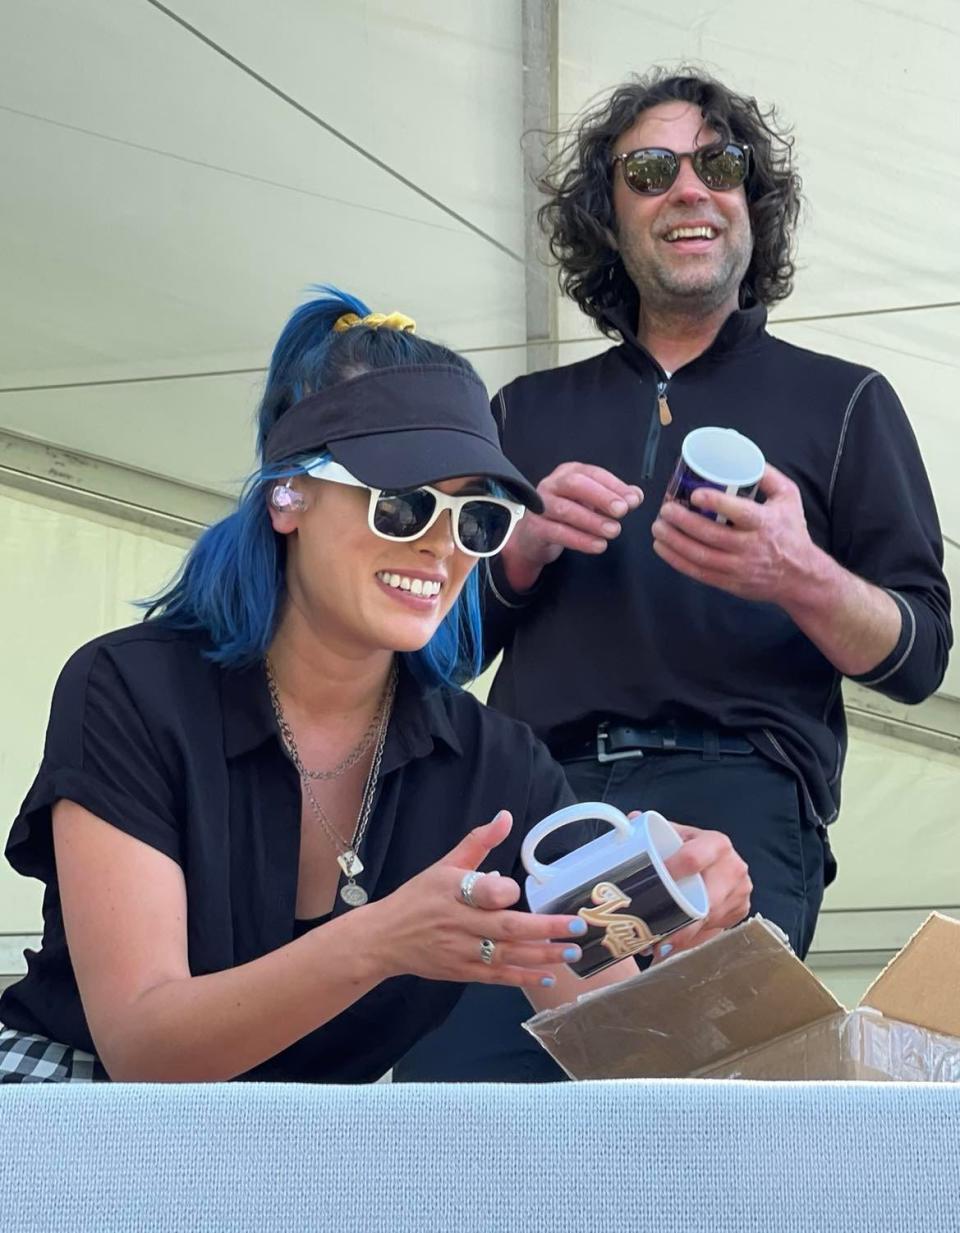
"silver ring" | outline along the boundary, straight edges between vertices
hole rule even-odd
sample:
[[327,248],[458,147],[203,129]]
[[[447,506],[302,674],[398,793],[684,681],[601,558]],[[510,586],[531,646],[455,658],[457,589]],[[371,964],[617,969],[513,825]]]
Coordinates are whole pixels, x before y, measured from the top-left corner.
[[474,888],[479,880],[486,875],[478,871],[470,871],[463,876],[460,885],[460,894],[463,902],[468,906],[472,908],[479,908],[472,896]]
[[488,965],[493,963],[496,950],[496,944],[490,939],[485,938],[481,940],[479,948],[481,961]]

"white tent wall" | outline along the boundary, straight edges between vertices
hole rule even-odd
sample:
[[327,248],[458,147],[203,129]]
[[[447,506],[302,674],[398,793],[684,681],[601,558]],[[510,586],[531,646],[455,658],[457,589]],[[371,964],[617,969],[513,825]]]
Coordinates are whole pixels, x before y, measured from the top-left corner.
[[400,6],[368,0],[349,5],[289,0],[280,5],[189,0],[173,5],[181,17],[251,68],[247,73],[146,0],[119,6],[107,0],[39,0],[4,12],[0,54],[0,140],[4,153],[4,192],[0,207],[0,261],[7,293],[0,308],[0,427],[203,486],[232,491],[253,457],[250,412],[279,326],[310,284],[324,280],[353,291],[379,310],[399,309],[416,318],[423,333],[472,352],[492,388],[525,368],[522,26],[516,0],[448,4],[425,0]]
[[[3,648],[3,705],[0,715],[0,829],[5,837],[39,765],[51,696],[60,668],[78,646],[104,632],[139,620],[139,613],[129,601],[153,594],[176,570],[188,540],[67,504],[0,486],[0,576],[3,580],[3,602],[0,606],[0,644]],[[0,863],[0,982],[22,968],[21,950],[41,932],[41,885],[18,876],[4,863]]]
[[[417,318],[422,332],[468,352],[492,390],[528,367],[529,281],[553,277],[530,269],[522,150],[526,77],[544,67],[524,59],[525,23],[558,26],[555,63],[560,120],[565,122],[592,96],[650,63],[695,61],[778,108],[794,126],[806,193],[795,294],[773,312],[772,329],[789,341],[877,366],[898,387],[924,451],[948,540],[960,540],[956,413],[959,259],[952,218],[960,184],[954,117],[960,103],[960,8],[951,0],[884,6],[853,0],[811,0],[801,7],[747,0],[687,5],[681,17],[637,0],[357,0],[351,6],[308,0],[169,0],[180,22],[154,2],[35,0],[4,11],[0,41],[0,137],[5,179],[0,201],[0,526],[2,678],[9,704],[0,723],[0,828],[11,817],[38,763],[51,686],[64,659],[83,640],[132,618],[126,599],[152,591],[172,569],[188,539],[158,531],[164,520],[134,506],[194,522],[205,521],[251,467],[252,419],[270,347],[282,321],[310,283],[323,279],[348,287],[379,309],[400,309]],[[841,868],[815,941],[814,964],[841,996],[853,999],[929,907],[958,908],[960,886],[954,803],[960,798],[960,658],[935,703],[910,713],[856,696],[869,713],[852,728],[842,818],[833,833]],[[146,527],[2,487],[4,458],[56,485],[113,492]],[[39,896],[0,865],[0,981],[7,962],[3,936],[39,928]],[[562,304],[557,328],[560,362],[572,362],[603,344],[571,305]],[[30,465],[47,444],[106,460]],[[947,574],[958,583],[960,553],[948,543]],[[896,721],[879,733],[875,716],[894,713]],[[530,362],[550,362],[550,351],[536,348]]]
[[927,748],[853,725],[844,779],[842,816],[829,832],[840,869],[836,883],[827,892],[809,963],[829,987],[848,1004],[854,1004],[871,980],[934,907],[960,917],[960,843],[958,839],[958,801],[960,797],[960,758],[957,753]]

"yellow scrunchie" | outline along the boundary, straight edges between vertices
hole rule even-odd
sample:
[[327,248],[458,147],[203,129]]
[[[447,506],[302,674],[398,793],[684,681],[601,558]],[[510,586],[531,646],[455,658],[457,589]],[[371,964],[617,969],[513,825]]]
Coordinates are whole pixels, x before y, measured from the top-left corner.
[[378,328],[382,327],[399,330],[403,332],[415,332],[416,324],[413,319],[399,312],[395,312],[388,314],[372,313],[361,318],[355,313],[350,312],[343,315],[336,321],[333,328],[335,332],[342,332],[356,325],[362,325]]

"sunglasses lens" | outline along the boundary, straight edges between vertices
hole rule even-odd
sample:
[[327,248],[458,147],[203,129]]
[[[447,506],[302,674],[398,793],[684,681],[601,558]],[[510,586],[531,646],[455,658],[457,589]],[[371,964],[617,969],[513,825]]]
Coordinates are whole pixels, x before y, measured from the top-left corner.
[[437,504],[433,495],[426,487],[406,492],[382,494],[376,503],[373,519],[376,530],[381,534],[390,538],[403,539],[413,538],[422,532],[427,525]]
[[458,532],[461,543],[466,551],[479,555],[493,554],[502,546],[510,529],[512,520],[509,511],[503,506],[487,500],[477,500],[465,503],[461,509],[458,524]]
[[[436,511],[437,500],[428,487],[400,492],[382,492],[374,507],[373,526],[379,534],[388,538],[403,540],[413,539],[424,533]],[[469,553],[477,555],[488,555],[500,550],[508,535],[512,524],[511,512],[505,507],[492,500],[479,497],[464,502],[459,511],[457,530],[460,546]]]
[[705,185],[714,191],[724,191],[738,187],[744,182],[746,175],[746,151],[735,143],[722,146],[706,147],[695,156],[695,169]]
[[635,192],[643,194],[659,194],[667,191],[676,178],[678,171],[678,158],[671,150],[650,148],[632,152],[623,161],[624,176],[627,184]]

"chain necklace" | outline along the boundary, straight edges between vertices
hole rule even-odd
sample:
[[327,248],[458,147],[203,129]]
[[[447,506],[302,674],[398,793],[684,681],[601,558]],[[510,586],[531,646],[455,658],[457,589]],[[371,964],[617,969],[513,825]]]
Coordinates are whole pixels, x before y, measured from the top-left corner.
[[[377,714],[374,753],[366,780],[352,839],[348,846],[335,829],[314,795],[310,781],[312,777],[304,766],[291,728],[284,714],[277,685],[270,663],[266,661],[265,666],[271,701],[283,744],[297,770],[305,793],[317,820],[338,853],[337,862],[348,881],[339,890],[340,898],[351,907],[361,906],[368,901],[367,892],[354,879],[365,869],[358,855],[370,818],[397,682],[396,662],[392,667]],[[353,763],[359,760],[359,753]],[[329,773],[324,777],[333,778]]]
[[386,699],[385,693],[377,710],[358,744],[331,770],[306,770],[305,772],[309,779],[315,781],[329,781],[340,777],[355,766],[369,751],[377,737],[379,731],[383,709]]

